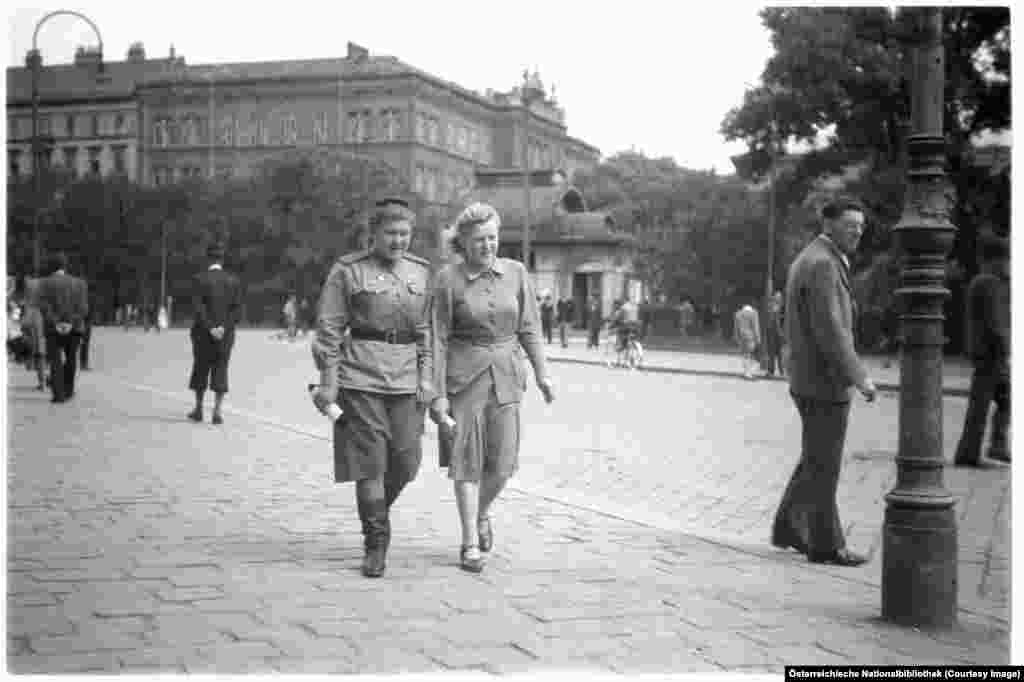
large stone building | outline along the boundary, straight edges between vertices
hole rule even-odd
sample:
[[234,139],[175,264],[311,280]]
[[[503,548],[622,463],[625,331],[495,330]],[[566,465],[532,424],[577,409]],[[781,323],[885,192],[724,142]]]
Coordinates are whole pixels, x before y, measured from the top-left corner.
[[[141,130],[138,121],[137,83],[147,75],[169,68],[173,60],[164,59],[148,60],[141,45],[131,46],[125,61],[100,61],[100,55],[95,51],[79,49],[73,64],[44,65],[40,60],[39,83],[39,134],[45,149],[44,162],[55,168],[63,168],[77,176],[119,174],[133,179],[138,177],[138,151]],[[29,53],[26,58],[26,67],[7,68],[7,129],[8,173],[11,178],[30,175],[34,169],[31,151],[32,129],[32,62],[40,56]]]
[[[546,93],[524,110],[518,88],[508,92],[473,92],[388,56],[371,56],[366,49],[350,43],[344,58],[189,66],[181,55],[147,61],[142,46],[133,46],[127,61],[98,63],[97,54],[81,50],[73,65],[42,66],[40,76],[41,134],[54,136],[53,162],[71,162],[80,174],[122,172],[141,183],[158,184],[192,176],[245,175],[264,157],[282,149],[309,146],[333,147],[377,158],[394,167],[429,204],[448,204],[469,190],[476,167],[523,167],[523,135],[531,168],[561,167],[570,172],[598,163],[599,150],[567,134],[564,112]],[[9,169],[14,175],[31,173],[31,54],[25,67],[8,68]],[[69,119],[75,130],[65,133]]]

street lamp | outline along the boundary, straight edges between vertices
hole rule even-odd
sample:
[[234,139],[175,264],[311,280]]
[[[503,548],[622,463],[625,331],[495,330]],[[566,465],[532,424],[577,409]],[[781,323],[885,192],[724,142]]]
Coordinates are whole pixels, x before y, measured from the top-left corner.
[[911,31],[911,134],[908,139],[908,189],[901,219],[894,229],[897,244],[905,255],[897,296],[903,297],[901,379],[896,487],[887,496],[883,529],[882,618],[904,625],[932,627],[952,627],[957,621],[957,531],[953,497],[944,485],[942,378],[943,372],[943,304],[950,292],[945,287],[946,256],[952,246],[957,228],[949,220],[952,204],[945,172],[944,103],[944,58],[941,8],[920,6],[901,10],[909,13]]
[[521,101],[523,109],[523,120],[521,138],[521,156],[523,167],[524,210],[523,214],[522,255],[524,265],[529,272],[530,266],[530,237],[532,217],[529,158],[528,153],[528,129],[531,104],[544,96],[535,72],[533,80],[531,79],[527,69],[523,74],[524,81],[521,90]]
[[39,133],[39,80],[42,59],[38,49],[38,35],[41,28],[49,19],[61,15],[70,15],[84,20],[95,32],[99,46],[99,70],[103,71],[103,42],[98,28],[94,22],[85,15],[75,11],[65,10],[56,10],[45,15],[36,24],[33,35],[32,48],[30,55],[31,72],[32,136],[31,146],[35,200],[33,254],[33,265],[36,275],[40,274],[41,249],[40,238],[40,216],[42,209],[41,171],[42,167],[43,151]]

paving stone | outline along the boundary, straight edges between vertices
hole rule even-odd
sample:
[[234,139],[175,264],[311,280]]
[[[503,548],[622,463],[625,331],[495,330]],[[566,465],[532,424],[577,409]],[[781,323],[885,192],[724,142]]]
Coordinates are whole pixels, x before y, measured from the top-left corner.
[[58,604],[56,596],[48,592],[36,592],[34,593],[23,593],[15,595],[9,597],[7,603],[9,608],[50,606],[54,606]]
[[286,674],[349,674],[358,672],[355,664],[349,660],[338,658],[323,658],[315,659],[297,658],[283,658],[275,661],[273,665],[280,672]]
[[91,652],[93,653],[53,655],[30,655],[13,657],[8,659],[8,671],[17,674],[99,673],[111,673],[118,672],[120,667],[117,656],[112,652]]
[[130,650],[143,647],[145,643],[143,639],[137,635],[110,633],[95,633],[86,631],[80,634],[57,636],[48,636],[34,637],[30,639],[30,646],[35,654],[48,655],[75,654],[111,650]]
[[73,631],[72,621],[67,617],[59,607],[36,607],[26,608],[8,609],[7,632],[8,636],[68,635]]
[[184,587],[162,588],[157,591],[156,597],[165,602],[194,602],[202,600],[220,600],[224,598],[224,592],[219,586],[211,585],[201,585],[190,587]]

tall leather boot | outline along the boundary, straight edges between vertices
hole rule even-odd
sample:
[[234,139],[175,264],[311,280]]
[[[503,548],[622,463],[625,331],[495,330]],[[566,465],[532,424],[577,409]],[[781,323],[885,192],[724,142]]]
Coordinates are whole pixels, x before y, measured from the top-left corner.
[[357,504],[364,536],[364,557],[362,565],[362,572],[364,576],[374,578],[382,576],[386,567],[386,554],[390,539],[390,528],[387,505],[385,499],[367,500],[359,498]]

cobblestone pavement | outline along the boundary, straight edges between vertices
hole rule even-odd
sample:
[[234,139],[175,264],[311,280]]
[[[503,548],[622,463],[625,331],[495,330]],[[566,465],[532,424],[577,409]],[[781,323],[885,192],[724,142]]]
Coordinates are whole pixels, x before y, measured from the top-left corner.
[[[428,437],[423,471],[396,507],[394,543],[386,579],[371,582],[358,576],[360,541],[351,487],[331,484],[325,425],[302,401],[302,385],[311,374],[308,349],[253,333],[240,335],[226,427],[186,423],[187,336],[97,330],[95,371],[83,375],[75,403],[52,407],[24,373],[14,367],[8,397],[11,434],[8,483],[8,666],[13,671],[424,671],[468,668],[500,672],[568,667],[621,671],[778,670],[787,662],[1008,662],[1008,597],[965,600],[958,630],[930,635],[881,623],[876,571],[823,568],[765,547],[765,527],[727,539],[720,522],[762,505],[769,509],[794,462],[791,407],[771,392],[785,387],[765,382],[750,385],[696,377],[623,374],[613,384],[596,368],[557,366],[561,401],[547,408],[534,398],[527,403],[522,475],[503,498],[496,519],[496,551],[481,577],[457,571],[457,519],[448,482],[435,467],[433,440]],[[1008,587],[1008,502],[1008,472],[947,470],[950,490],[970,493],[961,504],[961,584],[981,589],[966,567],[974,560],[988,563],[987,584]],[[865,487],[856,466],[879,468],[890,435],[884,400],[867,425],[880,455],[857,458],[866,446],[854,441],[841,490]],[[685,442],[652,428],[668,414],[687,414]],[[853,506],[858,500],[840,499],[855,547],[860,539]],[[695,494],[718,500],[689,521]],[[947,400],[947,424],[963,418],[956,400]],[[754,424],[758,408],[773,437],[764,439]],[[753,501],[739,494],[753,487],[774,491]],[[989,531],[969,525],[992,511]],[[645,409],[624,412],[625,395]],[[853,423],[869,415],[858,406]],[[604,451],[572,457],[582,448]]]

